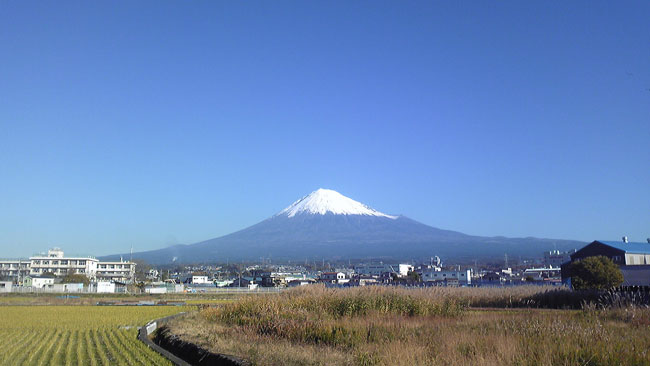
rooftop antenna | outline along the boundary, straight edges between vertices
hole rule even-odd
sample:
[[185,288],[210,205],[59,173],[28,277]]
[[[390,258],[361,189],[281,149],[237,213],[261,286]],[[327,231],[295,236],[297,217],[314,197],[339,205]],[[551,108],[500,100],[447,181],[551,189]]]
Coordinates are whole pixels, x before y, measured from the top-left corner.
[[649,244],[650,244],[650,238],[648,238],[646,239]]
[[627,236],[623,236],[622,239],[624,243],[628,243],[628,238]]

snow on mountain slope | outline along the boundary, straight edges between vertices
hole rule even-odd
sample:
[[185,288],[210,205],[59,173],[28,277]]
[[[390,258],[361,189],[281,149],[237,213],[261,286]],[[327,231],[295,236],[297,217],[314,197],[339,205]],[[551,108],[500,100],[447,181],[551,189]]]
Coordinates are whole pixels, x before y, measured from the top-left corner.
[[392,219],[396,219],[398,217],[385,214],[375,210],[357,201],[351,199],[333,190],[325,189],[321,188],[302,198],[280,212],[275,216],[280,216],[285,215],[290,218],[302,213],[324,215],[328,213],[339,215],[358,215],[384,217]]

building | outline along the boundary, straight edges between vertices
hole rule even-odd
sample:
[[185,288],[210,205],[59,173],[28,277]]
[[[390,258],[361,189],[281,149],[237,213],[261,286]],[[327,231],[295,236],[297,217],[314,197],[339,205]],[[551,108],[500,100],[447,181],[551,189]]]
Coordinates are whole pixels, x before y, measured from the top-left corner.
[[527,282],[531,282],[549,284],[561,284],[561,271],[559,267],[555,267],[549,266],[550,267],[533,268],[525,269],[522,275],[522,280]]
[[319,282],[322,282],[334,284],[341,284],[348,283],[350,280],[346,278],[346,277],[345,273],[341,272],[325,272],[321,274],[319,278]]
[[47,255],[30,257],[30,275],[34,276],[38,276],[44,273],[52,273],[58,276],[64,276],[69,273],[82,274],[94,280],[96,275],[98,260],[91,257],[65,257],[63,252],[60,248],[49,249]]
[[312,279],[295,279],[287,282],[286,286],[289,287],[296,287],[303,286],[313,284],[316,282]]
[[17,259],[13,260],[0,260],[0,277],[13,280],[13,281],[18,282],[23,278],[30,274],[30,261],[27,259]]
[[370,264],[366,265],[359,265],[354,267],[355,274],[364,275],[372,275],[379,276],[385,273],[396,273],[400,276],[403,277],[407,276],[409,272],[413,271],[414,267],[408,264]]
[[211,280],[210,282],[208,276],[204,275],[193,275],[191,281],[192,284],[212,284]]
[[312,279],[308,279],[305,274],[298,272],[279,272],[271,271],[253,270],[253,277],[261,277],[260,285],[264,287],[286,287],[289,283],[293,281],[308,280],[314,280]]
[[455,286],[458,285],[462,286],[465,285],[472,285],[471,276],[471,270],[458,270],[454,271],[444,270],[438,270],[431,268],[433,269],[424,269],[421,274],[423,282],[432,283],[443,285]]
[[568,264],[588,257],[597,256],[604,256],[609,258],[620,268],[624,278],[623,286],[650,286],[650,243],[636,242],[628,242],[625,236],[622,241],[595,241],[578,250],[570,256],[570,262],[566,263],[562,266],[562,276],[563,280],[569,279],[568,268]]
[[576,252],[576,250],[563,252],[558,250],[551,250],[553,251],[548,251],[544,253],[544,258],[543,263],[548,266],[557,267],[561,266],[564,262],[570,261],[570,255]]
[[125,283],[132,283],[135,278],[135,268],[136,264],[132,262],[126,262],[122,261],[116,262],[105,262],[101,261],[97,263],[96,278],[99,281],[115,281]]
[[23,287],[30,287],[40,289],[49,288],[53,288],[55,279],[51,277],[32,276],[28,276],[24,278]]
[[53,292],[62,292],[66,293],[75,292],[75,293],[84,292],[84,284],[82,283],[60,283],[56,284],[56,282],[52,287]]
[[480,277],[480,286],[492,286],[496,285],[500,286],[506,284],[511,276],[505,274],[501,271],[498,272],[494,271],[487,271],[482,273]]
[[101,281],[96,283],[96,292],[99,293],[115,293],[116,288],[116,284],[113,282],[105,281]]
[[135,269],[136,263],[123,261],[102,262],[95,258],[91,257],[65,257],[63,251],[58,248],[49,249],[47,255],[29,257],[29,274],[32,276],[38,276],[48,272],[61,277],[71,273],[84,275],[93,281],[116,281],[126,283],[132,283],[135,278]]
[[0,293],[12,292],[13,283],[10,281],[0,281]]

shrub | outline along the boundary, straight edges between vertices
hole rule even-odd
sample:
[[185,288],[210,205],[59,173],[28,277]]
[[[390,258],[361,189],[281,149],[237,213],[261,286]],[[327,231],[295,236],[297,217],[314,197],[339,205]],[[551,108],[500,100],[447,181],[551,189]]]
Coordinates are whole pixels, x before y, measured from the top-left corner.
[[609,258],[602,256],[586,257],[579,261],[575,261],[569,265],[569,271],[573,288],[577,290],[593,289],[600,290],[606,290],[620,285],[623,281],[623,276],[617,265]]

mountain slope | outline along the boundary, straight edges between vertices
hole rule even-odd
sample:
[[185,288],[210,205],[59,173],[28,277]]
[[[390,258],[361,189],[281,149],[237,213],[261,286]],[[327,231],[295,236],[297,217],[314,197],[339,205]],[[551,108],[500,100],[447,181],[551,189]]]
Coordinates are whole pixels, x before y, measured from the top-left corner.
[[[190,245],[179,245],[163,249],[133,254],[135,258],[141,258],[150,263],[161,264],[173,262],[212,262],[230,260],[254,260],[263,257],[299,260],[310,258],[362,258],[373,257],[418,258],[438,255],[448,260],[502,258],[505,253],[511,256],[540,257],[544,251],[554,249],[566,250],[581,247],[584,243],[574,241],[528,238],[479,237],[428,226],[403,216],[392,216],[380,212],[331,190],[320,189],[302,198],[269,219],[232,234]],[[114,258],[119,256],[110,256],[105,258]]]

